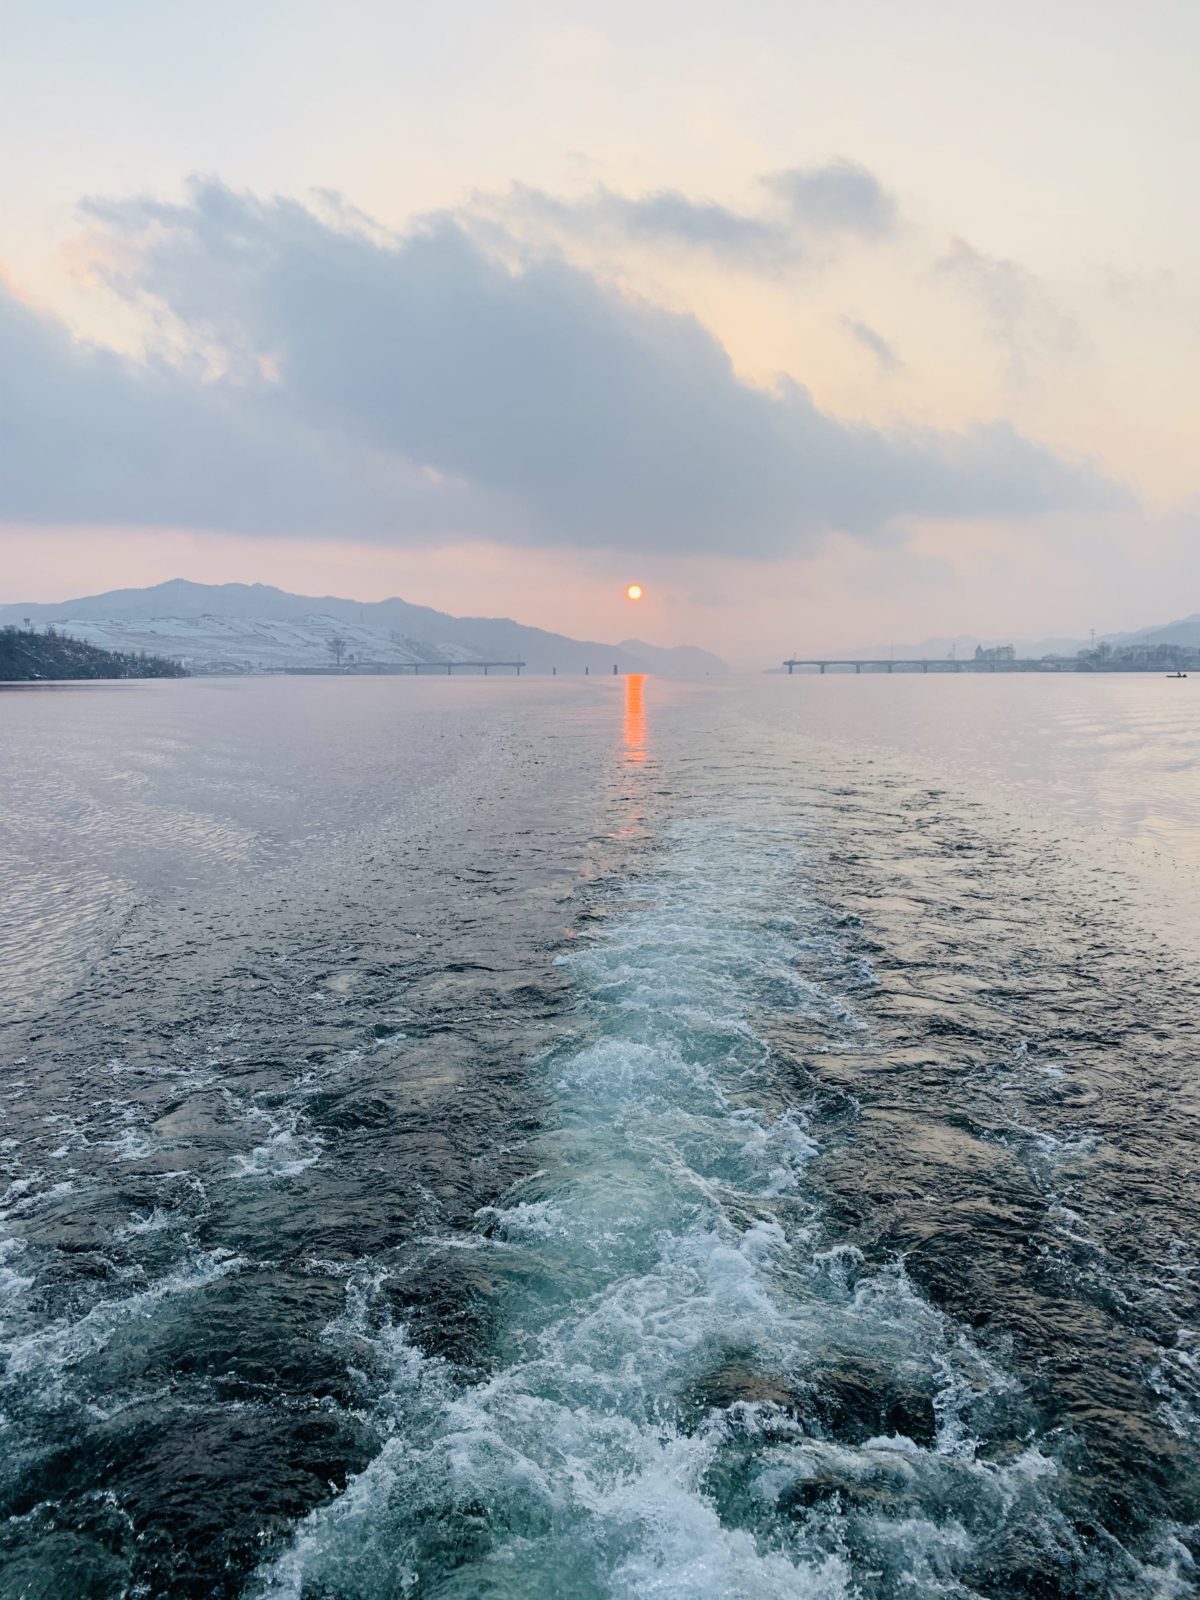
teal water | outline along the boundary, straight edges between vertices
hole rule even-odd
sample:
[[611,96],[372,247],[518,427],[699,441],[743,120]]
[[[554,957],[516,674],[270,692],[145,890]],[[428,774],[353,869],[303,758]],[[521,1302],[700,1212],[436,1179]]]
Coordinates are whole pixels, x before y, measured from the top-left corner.
[[[1189,838],[1188,803],[1173,803],[1187,730],[1132,732],[1141,803],[1120,805],[1121,773],[1078,729],[1109,724],[1100,702],[1069,712],[1084,753],[1073,784],[1053,725],[1035,729],[1059,762],[999,789],[994,759],[970,755],[982,718],[1028,719],[1030,700],[974,703],[968,737],[943,699],[940,761],[927,699],[832,711],[773,686],[692,691],[633,680],[581,691],[534,684],[404,703],[407,758],[378,739],[380,701],[337,739],[358,756],[323,779],[353,797],[356,826],[323,840],[298,808],[298,851],[242,822],[259,877],[233,890],[219,860],[187,918],[132,883],[134,928],[75,996],[20,1031],[4,1105],[25,1165],[8,1197],[10,1315],[3,1392],[17,1446],[2,1481],[9,1511],[0,1593],[91,1594],[247,1594],[260,1600],[401,1597],[1101,1597],[1170,1600],[1193,1593],[1200,1468],[1197,1427],[1196,986],[1153,891],[1169,841]],[[405,763],[428,773],[395,811],[379,787]],[[1131,863],[1119,849],[1157,808],[1152,853]]]
[[[312,1516],[254,1592],[269,1597],[361,1595],[761,1597],[1104,1593],[1173,1596],[1191,1592],[1192,1557],[1178,1525],[1159,1520],[1129,1549],[1112,1530],[1083,1527],[1066,1485],[1059,1432],[993,1340],[946,1310],[910,1276],[902,1253],[875,1260],[841,1233],[808,1171],[853,1104],[829,1107],[815,1075],[798,1094],[795,1049],[837,1059],[882,1051],[868,1015],[881,977],[817,892],[819,811],[805,817],[747,764],[741,793],[727,781],[642,835],[663,775],[656,761],[647,772],[640,689],[628,689],[622,802],[636,847],[623,874],[599,892],[600,923],[562,963],[572,981],[577,1029],[534,1068],[547,1107],[533,1174],[476,1217],[472,1233],[434,1244],[468,1253],[494,1307],[497,1333],[483,1373],[470,1378],[414,1348],[401,1325],[372,1323],[368,1294],[356,1298],[343,1336],[375,1340],[394,1374],[382,1398],[389,1443],[343,1496]],[[788,1050],[771,1037],[786,1022]]]

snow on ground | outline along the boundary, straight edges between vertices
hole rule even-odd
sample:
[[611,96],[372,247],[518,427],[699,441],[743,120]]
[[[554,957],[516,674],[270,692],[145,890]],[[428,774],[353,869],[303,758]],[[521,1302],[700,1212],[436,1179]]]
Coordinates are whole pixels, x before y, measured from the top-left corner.
[[397,666],[418,663],[467,663],[482,659],[480,654],[455,643],[436,644],[384,632],[363,624],[347,623],[326,615],[316,614],[293,620],[257,620],[215,615],[143,618],[126,620],[63,620],[52,624],[60,632],[105,648],[122,651],[144,651],[182,661],[192,671],[244,672],[329,666],[335,662],[334,641],[342,641],[342,662],[353,665]]

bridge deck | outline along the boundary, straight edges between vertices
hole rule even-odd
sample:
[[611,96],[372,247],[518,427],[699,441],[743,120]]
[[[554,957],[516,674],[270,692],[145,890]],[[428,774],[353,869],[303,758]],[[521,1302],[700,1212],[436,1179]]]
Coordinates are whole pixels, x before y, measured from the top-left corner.
[[969,657],[964,659],[948,658],[793,658],[783,662],[790,676],[797,667],[817,668],[821,674],[832,668],[850,669],[860,673],[864,668],[891,672],[897,668],[924,672],[997,671],[1003,672],[1075,670],[1072,663],[1031,659],[998,660],[978,660]]
[[494,667],[514,670],[518,676],[526,665],[525,661],[468,661],[449,661],[385,662],[343,662],[340,666],[330,662],[328,666],[268,667],[266,672],[287,675],[419,675],[424,672],[452,674],[462,671],[482,672],[485,677]]

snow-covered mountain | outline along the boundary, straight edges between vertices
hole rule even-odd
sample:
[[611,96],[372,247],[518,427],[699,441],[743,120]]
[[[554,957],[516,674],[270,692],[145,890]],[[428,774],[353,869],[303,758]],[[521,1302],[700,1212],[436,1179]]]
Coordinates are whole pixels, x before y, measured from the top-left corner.
[[647,670],[681,678],[726,673],[727,665],[712,653],[685,646],[670,650],[630,642],[623,645],[577,640],[503,618],[460,618],[396,598],[375,602],[295,595],[268,585],[209,585],[175,579],[149,588],[122,590],[60,602],[0,605],[0,624],[48,626],[109,648],[149,651],[182,659],[198,671],[247,671],[329,665],[334,636],[344,639],[344,656],[357,664],[400,665],[418,661],[523,660],[531,672],[609,672],[614,664],[623,672]]
[[417,663],[460,663],[481,659],[477,654],[456,643],[428,643],[388,634],[365,625],[318,614],[286,621],[208,615],[192,616],[156,616],[127,619],[70,617],[53,622],[33,621],[39,631],[50,627],[91,644],[126,652],[142,650],[176,659],[193,672],[246,672],[331,666],[337,658],[351,666],[399,666]]

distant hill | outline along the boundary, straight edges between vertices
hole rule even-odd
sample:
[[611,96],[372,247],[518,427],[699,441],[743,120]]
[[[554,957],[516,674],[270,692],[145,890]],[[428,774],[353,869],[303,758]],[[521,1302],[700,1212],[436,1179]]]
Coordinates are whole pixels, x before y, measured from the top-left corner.
[[692,678],[727,675],[730,670],[727,664],[715,654],[694,646],[658,647],[639,640],[624,640],[618,648],[642,662],[654,673],[671,678]]
[[1126,633],[1113,634],[1106,636],[1110,643],[1123,645],[1144,644],[1148,645],[1177,644],[1200,649],[1200,613],[1195,613],[1172,623]]
[[479,659],[476,653],[450,642],[440,646],[382,633],[367,626],[319,614],[287,620],[256,619],[202,614],[194,616],[153,616],[130,618],[71,618],[53,623],[31,622],[32,629],[52,628],[103,649],[165,653],[197,673],[240,673],[301,668],[324,668],[339,664],[349,667],[386,667],[467,662]]
[[[875,645],[868,648],[821,652],[831,659],[886,658],[892,653],[898,658],[945,659],[953,652],[960,660],[972,656],[978,643],[985,647],[1013,643],[1018,657],[1030,659],[1051,655],[1072,656],[1089,647],[1090,640],[1063,636],[1032,639],[1010,636],[1004,638],[963,633],[957,636],[928,638],[916,644]],[[1130,632],[1115,632],[1096,637],[1098,642],[1107,642],[1115,646],[1141,644],[1151,645],[1172,644],[1200,648],[1200,612],[1170,624],[1153,626]]]
[[1038,658],[1049,655],[1074,656],[1089,641],[1063,636],[1029,639],[1011,636],[1004,637],[974,634],[961,634],[956,636],[934,636],[915,643],[900,642],[850,649],[819,652],[829,659],[886,659],[890,656],[906,659],[944,660],[954,656],[961,660],[971,658],[978,644],[985,648],[1012,643],[1020,658]]
[[362,660],[524,660],[532,672],[609,672],[614,664],[623,672],[649,670],[673,676],[697,676],[729,670],[717,656],[685,646],[663,651],[653,646],[582,641],[501,618],[461,618],[396,598],[375,602],[295,595],[265,584],[205,585],[179,579],[146,588],[121,590],[60,602],[0,606],[0,623],[54,625],[98,643],[129,648],[153,647],[196,663],[198,670],[244,670],[260,666],[313,665],[329,659],[328,643],[334,634],[353,640],[348,646]]
[[185,670],[175,661],[140,653],[113,652],[56,631],[25,630],[3,625],[0,629],[0,682],[99,679],[133,679],[187,676]]

